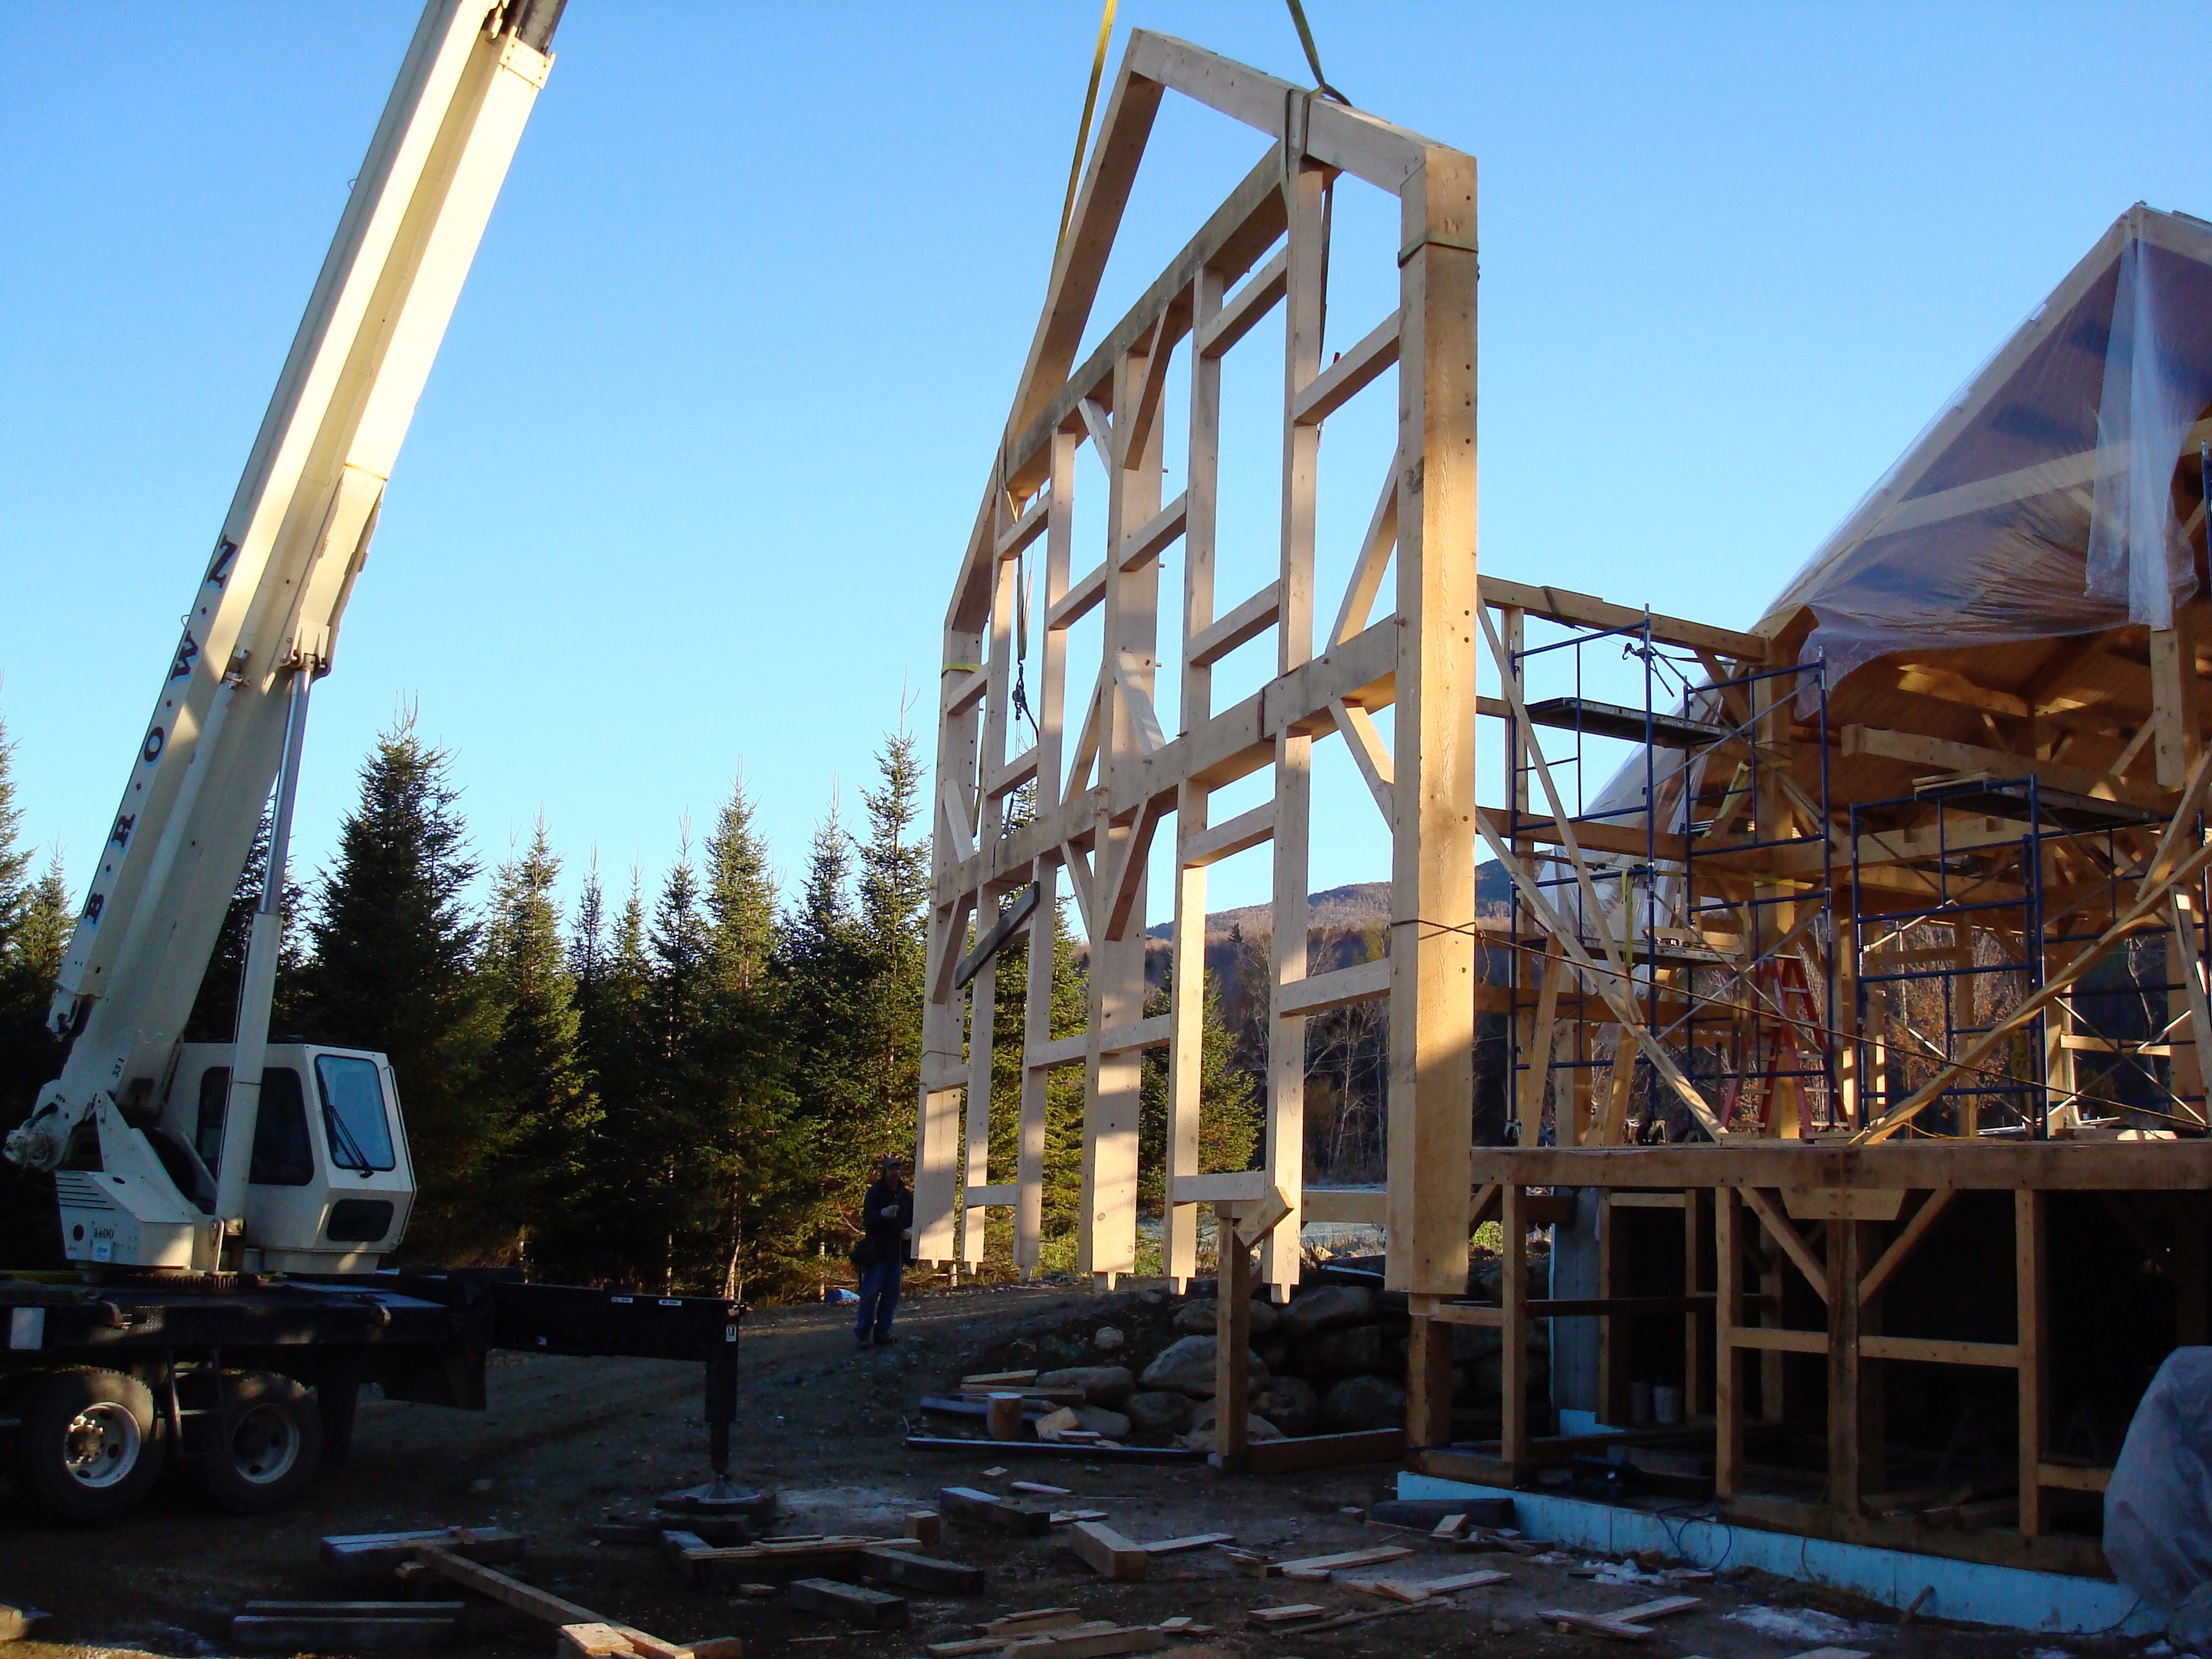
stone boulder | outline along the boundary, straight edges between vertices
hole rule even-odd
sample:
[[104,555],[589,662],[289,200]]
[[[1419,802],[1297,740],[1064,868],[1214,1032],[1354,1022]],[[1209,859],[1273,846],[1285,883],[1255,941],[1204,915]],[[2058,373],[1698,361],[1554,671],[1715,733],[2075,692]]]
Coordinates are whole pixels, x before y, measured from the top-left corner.
[[1320,1404],[1318,1394],[1310,1383],[1298,1376],[1279,1374],[1273,1376],[1264,1390],[1255,1390],[1251,1404],[1255,1413],[1279,1426],[1286,1436],[1295,1437],[1314,1432],[1319,1421]]
[[1347,1377],[1332,1386],[1322,1401],[1321,1413],[1322,1423],[1331,1431],[1345,1432],[1403,1426],[1406,1419],[1407,1395],[1404,1387],[1387,1378],[1372,1375]]
[[1194,1405],[1190,1397],[1182,1393],[1149,1390],[1132,1394],[1124,1403],[1127,1417],[1137,1432],[1181,1434],[1189,1430],[1194,1413]]
[[1106,1439],[1125,1442],[1132,1433],[1133,1419],[1122,1413],[1097,1407],[1085,1406],[1075,1409],[1079,1428],[1097,1433]]
[[1032,1386],[1040,1390],[1082,1389],[1086,1405],[1117,1407],[1128,1399],[1136,1386],[1134,1376],[1127,1366],[1081,1366],[1041,1372]]
[[[1190,1335],[1183,1337],[1162,1352],[1144,1371],[1140,1381],[1146,1389],[1181,1393],[1196,1399],[1210,1399],[1214,1393],[1217,1341],[1213,1336]],[[1272,1374],[1256,1354],[1249,1356],[1250,1386],[1256,1389],[1264,1384]]]
[[1390,1367],[1389,1346],[1382,1326],[1369,1324],[1332,1329],[1297,1343],[1295,1370],[1309,1377],[1338,1377],[1382,1372]]
[[1382,1295],[1372,1288],[1359,1285],[1323,1285],[1304,1291],[1297,1295],[1282,1317],[1282,1330],[1296,1341],[1345,1328],[1372,1323],[1382,1316]]
[[[1210,1453],[1216,1449],[1217,1413],[1214,1401],[1208,1401],[1200,1406],[1194,1418],[1192,1430],[1183,1437],[1183,1444],[1193,1449]],[[1266,1418],[1255,1413],[1247,1416],[1248,1439],[1251,1442],[1279,1441],[1286,1437],[1282,1430]]]
[[1093,1346],[1103,1352],[1117,1351],[1124,1346],[1127,1340],[1124,1333],[1118,1328],[1110,1325],[1100,1327],[1093,1334]]
[[[1208,1334],[1217,1330],[1218,1304],[1212,1297],[1192,1297],[1177,1310],[1172,1328],[1186,1334]],[[1283,1312],[1265,1299],[1253,1298],[1249,1315],[1249,1336],[1256,1339],[1273,1334],[1282,1322]]]

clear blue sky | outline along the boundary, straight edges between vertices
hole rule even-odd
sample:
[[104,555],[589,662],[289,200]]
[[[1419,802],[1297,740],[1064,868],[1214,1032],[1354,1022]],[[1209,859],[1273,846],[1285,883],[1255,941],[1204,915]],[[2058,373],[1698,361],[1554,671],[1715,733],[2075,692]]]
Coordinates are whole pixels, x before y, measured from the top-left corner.
[[[687,813],[697,838],[741,768],[787,879],[840,783],[848,812],[904,697],[929,738],[944,600],[1041,297],[1097,16],[1096,6],[665,7],[572,0],[543,94],[401,459],[332,677],[319,692],[300,823],[304,868],[322,866],[370,738],[404,700],[455,759],[479,854],[495,861],[542,810],[569,865],[660,878]],[[2202,6],[1376,6],[1309,0],[1329,77],[1364,106],[1474,153],[1482,165],[1481,556],[1485,568],[1745,625],[1959,383],[2131,202],[2212,216],[2212,27]],[[81,887],[213,537],[415,18],[412,3],[89,7],[18,1],[0,11],[0,695],[31,840],[63,853]],[[1257,135],[1186,106],[1164,118],[1100,315],[1112,316],[1264,145]],[[1119,35],[1144,25],[1304,79],[1296,40],[1279,3],[1123,0]],[[1324,766],[1313,885],[1386,874],[1372,811],[1346,764]],[[1387,309],[1387,262],[1332,290],[1343,344]],[[1323,527],[1340,539],[1364,521],[1374,485],[1355,465]],[[1246,859],[1216,884],[1217,904],[1264,897],[1265,869]],[[1339,237],[1388,226],[1346,195]],[[1347,416],[1329,447],[1355,455],[1376,434]]]

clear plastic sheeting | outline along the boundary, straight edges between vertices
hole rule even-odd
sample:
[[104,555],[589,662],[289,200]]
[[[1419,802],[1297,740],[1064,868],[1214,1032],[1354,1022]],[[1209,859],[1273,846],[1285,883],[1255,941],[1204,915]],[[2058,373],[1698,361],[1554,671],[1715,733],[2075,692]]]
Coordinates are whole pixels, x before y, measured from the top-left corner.
[[1802,607],[1815,619],[1798,659],[1826,653],[1831,687],[1865,662],[1891,653],[2018,641],[2092,632],[2130,623],[2165,629],[2198,579],[2191,544],[2200,509],[2199,448],[2212,426],[2212,223],[2137,205],[2124,216],[1922,434],[1770,606],[1759,631],[1779,635]]

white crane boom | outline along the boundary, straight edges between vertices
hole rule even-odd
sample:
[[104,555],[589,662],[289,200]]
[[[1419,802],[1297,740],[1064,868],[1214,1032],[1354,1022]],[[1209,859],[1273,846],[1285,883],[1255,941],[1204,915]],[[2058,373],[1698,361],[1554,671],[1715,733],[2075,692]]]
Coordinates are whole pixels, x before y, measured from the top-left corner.
[[[185,1194],[146,1132],[159,1120],[180,1051],[179,1042],[280,766],[295,767],[307,684],[328,670],[343,611],[368,553],[385,485],[550,59],[550,42],[564,0],[428,0],[333,240],[166,675],[65,957],[52,1020],[73,1042],[63,1072],[5,1144],[11,1161],[41,1170],[60,1167],[81,1125],[98,1126],[100,1195],[125,1206],[144,1242],[98,1259],[212,1268],[224,1231],[237,1233],[260,1076],[275,939],[274,915],[257,922],[230,1099],[217,1135],[222,1176],[216,1210]],[[281,891],[282,845],[270,861]]]

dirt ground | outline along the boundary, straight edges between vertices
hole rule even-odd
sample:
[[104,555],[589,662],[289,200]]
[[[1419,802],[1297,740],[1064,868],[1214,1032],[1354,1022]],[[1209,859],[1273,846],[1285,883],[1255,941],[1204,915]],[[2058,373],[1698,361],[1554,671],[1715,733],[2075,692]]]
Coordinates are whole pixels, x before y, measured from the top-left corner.
[[[1415,1557],[1373,1572],[1416,1578],[1498,1566],[1511,1581],[1429,1607],[1325,1632],[1265,1632],[1246,1624],[1251,1607],[1293,1600],[1377,1612],[1390,1605],[1340,1583],[1287,1584],[1237,1577],[1217,1551],[1155,1559],[1144,1584],[1105,1583],[1073,1559],[1062,1533],[1023,1542],[950,1524],[936,1553],[987,1568],[987,1594],[974,1599],[913,1597],[913,1629],[866,1633],[767,1601],[687,1588],[655,1549],[597,1543],[592,1532],[603,1510],[647,1508],[655,1496],[703,1479],[706,1451],[696,1368],[674,1364],[500,1356],[490,1372],[490,1411],[474,1414],[374,1401],[364,1402],[352,1468],[325,1474],[306,1509],[254,1521],[215,1513],[176,1480],[127,1522],[105,1532],[57,1531],[0,1497],[0,1601],[49,1610],[42,1637],[9,1650],[21,1659],[83,1659],[94,1654],[228,1655],[227,1618],[246,1601],[397,1594],[333,1581],[317,1564],[320,1536],[453,1524],[505,1527],[529,1536],[520,1577],[620,1621],[673,1640],[739,1635],[749,1655],[829,1652],[845,1659],[899,1659],[966,1636],[977,1619],[1055,1605],[1132,1625],[1186,1615],[1215,1630],[1170,1654],[1309,1659],[1401,1654],[1619,1656],[1620,1644],[1557,1633],[1534,1615],[1553,1607],[1601,1613],[1682,1589],[1705,1599],[1635,1650],[1653,1656],[1776,1659],[1833,1644],[1899,1659],[2034,1659],[2144,1653],[2145,1642],[1899,1625],[1888,1609],[1749,1572],[1678,1588],[1574,1577],[1585,1561],[1462,1554],[1417,1540]],[[892,1349],[856,1351],[844,1309],[823,1306],[767,1310],[748,1319],[734,1472],[781,1497],[784,1532],[900,1532],[901,1518],[949,1484],[994,1487],[991,1454],[909,1453],[900,1443],[917,1399],[996,1354],[1077,1350],[1099,1324],[1164,1316],[1158,1291],[1106,1296],[1048,1285],[966,1288],[908,1296]],[[1005,1459],[1012,1478],[1054,1482],[1138,1540],[1218,1530],[1273,1554],[1316,1554],[1389,1540],[1364,1523],[1364,1506],[1391,1493],[1387,1467],[1273,1477],[1225,1477],[1201,1467],[1086,1467],[1081,1461]],[[461,1651],[544,1659],[548,1628],[490,1603],[472,1603],[462,1628]]]

